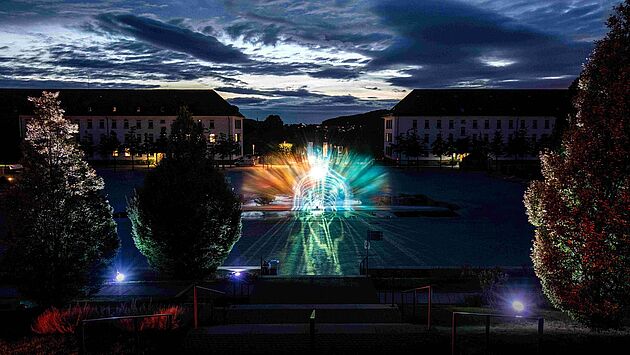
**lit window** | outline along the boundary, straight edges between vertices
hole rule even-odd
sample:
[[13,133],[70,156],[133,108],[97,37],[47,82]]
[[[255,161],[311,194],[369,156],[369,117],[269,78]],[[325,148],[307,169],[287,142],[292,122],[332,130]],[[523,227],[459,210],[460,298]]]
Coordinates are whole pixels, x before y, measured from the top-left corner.
[[235,142],[239,142],[240,140],[240,134],[236,133],[235,132],[234,137]]
[[210,143],[215,143],[216,141],[216,135],[214,134],[209,134],[208,139]]
[[116,112],[117,111],[117,107],[115,106],[112,107],[112,112]]

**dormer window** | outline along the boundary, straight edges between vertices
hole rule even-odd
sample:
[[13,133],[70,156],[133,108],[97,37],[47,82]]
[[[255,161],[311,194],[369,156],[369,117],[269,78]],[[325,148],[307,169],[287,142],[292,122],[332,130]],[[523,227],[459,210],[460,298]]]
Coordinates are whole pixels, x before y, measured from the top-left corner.
[[112,112],[116,112],[117,111],[117,107],[115,106],[112,107]]
[[92,112],[92,108],[90,105],[88,108],[88,112]]
[[135,111],[139,113],[141,110],[142,109],[138,106],[136,109],[137,110]]
[[162,114],[165,110],[164,106],[161,106],[160,108],[160,112],[162,112]]

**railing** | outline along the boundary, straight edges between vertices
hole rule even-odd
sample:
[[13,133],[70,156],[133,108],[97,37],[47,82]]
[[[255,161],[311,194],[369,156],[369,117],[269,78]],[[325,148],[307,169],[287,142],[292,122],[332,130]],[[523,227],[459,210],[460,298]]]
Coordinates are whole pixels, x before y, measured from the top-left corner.
[[316,311],[314,308],[309,318],[309,331],[311,342],[314,342],[315,338],[316,328],[315,329],[316,321]]
[[87,319],[81,321],[81,354],[85,354],[87,350],[86,349],[85,332],[86,334],[86,325],[93,323],[112,321],[131,319],[133,320],[133,327],[135,342],[135,351],[137,351],[139,346],[138,327],[138,320],[148,318],[162,317],[166,317],[167,319],[166,329],[170,329],[172,322],[173,314],[153,314],[149,315],[142,315],[124,316],[110,317]]
[[[202,287],[203,286],[193,285],[193,302],[194,324],[194,328],[197,329],[198,325],[198,289],[204,291],[210,292],[212,294],[225,295],[225,292],[208,288]],[[211,315],[214,316],[214,301],[215,300],[211,299]]]
[[360,275],[364,275],[369,276],[369,258],[370,257],[366,256],[361,261],[359,265],[359,269]]
[[541,349],[542,340],[544,324],[544,317],[525,317],[512,315],[496,314],[475,313],[471,312],[453,312],[452,317],[451,351],[452,355],[456,355],[457,345],[457,322],[458,316],[464,316],[485,317],[485,332],[486,354],[489,354],[490,332],[490,318],[507,318],[514,319],[535,320],[538,324],[538,353],[540,353]]
[[[413,292],[413,303],[412,320],[416,316],[417,302],[417,295],[419,291],[428,290],[428,298],[427,321],[427,330],[431,330],[431,317],[432,295],[432,286],[428,285],[429,286],[425,286],[414,288],[407,290],[401,291],[401,305],[404,310],[404,303],[405,297],[403,296],[407,293]],[[392,292],[392,300],[393,298],[393,290]]]

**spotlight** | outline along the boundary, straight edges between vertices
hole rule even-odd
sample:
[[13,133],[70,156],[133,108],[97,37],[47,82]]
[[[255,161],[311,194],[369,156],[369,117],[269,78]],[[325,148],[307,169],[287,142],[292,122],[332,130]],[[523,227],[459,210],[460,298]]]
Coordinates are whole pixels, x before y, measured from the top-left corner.
[[117,271],[115,278],[115,281],[118,282],[123,282],[125,280],[125,276],[124,274]]
[[514,311],[520,314],[521,313],[525,310],[525,306],[523,302],[519,300],[514,300],[512,303],[512,307]]
[[242,276],[241,275],[241,272],[237,271],[233,273],[233,276],[238,277]]

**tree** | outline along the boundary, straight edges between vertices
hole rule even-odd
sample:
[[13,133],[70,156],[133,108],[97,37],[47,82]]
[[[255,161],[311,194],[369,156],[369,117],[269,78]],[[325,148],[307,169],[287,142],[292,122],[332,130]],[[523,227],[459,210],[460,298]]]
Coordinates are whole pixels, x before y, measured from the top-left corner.
[[440,133],[431,145],[432,150],[432,154],[439,157],[439,166],[441,169],[441,163],[443,155],[447,153],[447,142],[443,140],[442,135]]
[[527,154],[530,150],[530,143],[527,137],[527,132],[523,126],[514,133],[508,141],[506,148],[507,153],[515,158],[516,161],[518,158]]
[[594,328],[619,326],[623,316],[630,306],[630,197],[630,104],[627,97],[630,83],[630,2],[625,0],[608,19],[609,32],[603,40],[598,41],[579,78],[579,87],[573,101],[576,110],[572,113],[559,151],[547,151],[541,155],[543,181],[532,182],[525,195],[525,204],[530,222],[536,227],[532,255],[535,271],[541,281],[544,293],[554,305],[576,319]]
[[134,170],[135,164],[135,156],[141,149],[141,139],[136,133],[136,128],[133,126],[125,136],[125,140],[122,146],[123,146],[125,153],[127,152],[130,154],[132,163],[132,170]]
[[[98,146],[99,155],[106,158],[108,161],[113,154],[113,152],[116,152],[120,150],[121,144],[118,139],[115,131],[110,131],[109,135],[105,135],[101,136],[101,139]],[[114,164],[116,164],[116,158],[117,154],[114,157]]]
[[214,167],[212,162],[206,155],[206,145],[203,131],[195,122],[187,110],[181,109],[171,128],[168,153],[156,168],[147,173],[143,187],[136,190],[136,194],[128,203],[129,217],[132,223],[132,234],[135,244],[142,254],[146,256],[151,266],[165,275],[180,279],[200,279],[213,273],[226,257],[240,235],[241,227],[241,210],[240,201],[227,183],[224,176]]
[[232,156],[235,155],[240,154],[240,144],[236,141],[223,133],[221,133],[218,140],[217,140],[215,149],[217,153],[222,160],[225,160],[225,158],[229,158],[229,160],[232,160]]
[[119,244],[112,209],[105,198],[101,195],[104,185],[103,181],[87,163],[82,152],[73,136],[76,132],[76,127],[63,117],[63,112],[57,99],[58,93],[43,92],[40,98],[29,98],[35,105],[34,118],[28,121],[24,146],[23,164],[25,169],[21,177],[6,197],[8,235],[3,241],[3,269],[11,272],[24,296],[31,298],[42,305],[60,305],[78,296],[83,296],[98,290],[102,282],[103,272],[117,251]]
[[94,152],[94,145],[92,140],[91,137],[87,136],[82,139],[81,140],[79,144],[80,149],[85,153],[86,158],[89,158],[93,156]]
[[146,155],[146,160],[147,168],[151,167],[150,166],[150,161],[149,157],[156,151],[156,146],[152,139],[150,138],[148,133],[144,133],[144,139],[140,147],[141,152]]
[[500,130],[496,130],[492,140],[490,143],[489,147],[490,153],[494,154],[495,160],[495,169],[498,170],[498,160],[500,156],[504,154],[504,148],[505,146],[503,142],[503,136],[501,131]]

